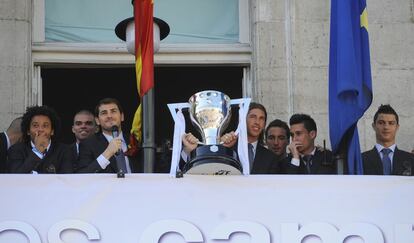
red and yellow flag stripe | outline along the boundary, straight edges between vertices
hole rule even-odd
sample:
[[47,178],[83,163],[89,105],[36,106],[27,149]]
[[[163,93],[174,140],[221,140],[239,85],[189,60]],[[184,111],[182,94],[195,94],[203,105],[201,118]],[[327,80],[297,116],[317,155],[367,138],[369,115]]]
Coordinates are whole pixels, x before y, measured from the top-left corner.
[[154,85],[153,56],[153,0],[134,0],[135,40],[135,44],[136,76],[138,93],[140,98],[140,104],[135,113],[131,129],[131,141],[134,137],[140,143],[142,139],[142,98]]

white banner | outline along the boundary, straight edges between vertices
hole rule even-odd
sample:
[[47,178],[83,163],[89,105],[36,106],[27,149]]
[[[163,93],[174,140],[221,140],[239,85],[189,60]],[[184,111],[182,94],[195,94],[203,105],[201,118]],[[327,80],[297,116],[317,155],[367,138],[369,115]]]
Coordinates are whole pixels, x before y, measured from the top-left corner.
[[189,242],[248,243],[314,243],[318,242],[331,243],[339,242],[354,243],[414,243],[414,178],[389,176],[294,176],[272,175],[238,176],[208,176],[186,175],[182,179],[171,178],[166,174],[136,174],[117,179],[115,175],[91,174],[76,174],[72,175],[0,175],[0,243],[18,243],[22,242],[39,243],[74,243],[91,242],[114,243],[179,243]]

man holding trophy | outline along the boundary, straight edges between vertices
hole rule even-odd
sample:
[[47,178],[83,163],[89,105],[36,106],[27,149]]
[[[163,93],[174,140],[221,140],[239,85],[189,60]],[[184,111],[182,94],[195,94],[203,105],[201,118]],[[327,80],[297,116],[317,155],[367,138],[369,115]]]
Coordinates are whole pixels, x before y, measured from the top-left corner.
[[[263,142],[264,129],[266,124],[267,114],[265,107],[258,103],[252,102],[249,107],[246,120],[248,149],[250,169],[250,174],[275,174],[280,173],[279,163],[277,158],[271,151],[264,147]],[[186,155],[190,155],[193,151],[197,149],[200,142],[193,134],[187,133],[182,136],[183,151]],[[221,136],[219,140],[222,145],[227,148],[232,148],[234,152],[237,145],[238,137],[234,131]]]
[[242,166],[235,151],[231,148],[223,144],[220,140],[220,136],[226,128],[231,118],[231,100],[227,95],[221,92],[212,90],[208,90],[199,92],[191,96],[189,100],[189,111],[191,120],[200,133],[202,138],[202,142],[190,133],[183,135],[182,139],[185,156],[189,159],[184,167],[184,173],[190,174],[235,175],[240,175],[242,172]]

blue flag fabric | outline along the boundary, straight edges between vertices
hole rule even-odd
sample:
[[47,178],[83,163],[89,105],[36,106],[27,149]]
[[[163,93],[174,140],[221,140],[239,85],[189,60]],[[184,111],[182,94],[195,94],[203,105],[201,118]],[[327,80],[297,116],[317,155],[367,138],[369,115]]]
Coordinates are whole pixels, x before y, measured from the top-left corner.
[[363,170],[357,125],[358,121],[371,104],[372,100],[372,88],[369,47],[367,13],[365,0],[331,0],[330,46],[329,73],[329,107],[330,139],[333,152],[336,153],[340,150],[340,146],[347,146],[347,156],[349,174],[362,174]]

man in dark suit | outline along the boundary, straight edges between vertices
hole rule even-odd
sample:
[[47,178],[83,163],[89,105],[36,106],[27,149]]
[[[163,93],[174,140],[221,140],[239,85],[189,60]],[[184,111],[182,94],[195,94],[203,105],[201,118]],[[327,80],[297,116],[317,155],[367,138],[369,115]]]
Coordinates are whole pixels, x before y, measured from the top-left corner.
[[13,120],[10,124],[8,128],[5,132],[0,133],[0,173],[6,173],[7,171],[6,160],[7,162],[7,152],[10,147],[16,143],[21,141],[22,137],[21,126],[22,117],[18,117]]
[[375,114],[372,126],[376,135],[376,144],[373,149],[362,153],[363,161],[364,174],[369,175],[412,175],[414,168],[414,155],[410,153],[397,148],[395,139],[399,126],[399,117],[395,110],[389,105],[381,105]]
[[[246,120],[247,133],[249,149],[251,151],[249,156],[250,168],[250,174],[274,174],[279,173],[279,162],[276,155],[265,147],[263,142],[264,134],[264,130],[267,118],[267,113],[265,107],[258,103],[252,102],[250,105]],[[183,150],[188,154],[197,147],[198,139],[191,134],[185,134],[183,137]],[[226,147],[235,148],[238,137],[233,131],[222,136],[221,140]]]
[[23,116],[21,124],[21,131],[23,131],[23,141],[16,144],[9,148],[7,165],[10,173],[31,173],[35,174],[42,173],[72,173],[73,171],[72,165],[73,157],[67,145],[59,142],[55,139],[59,136],[60,128],[60,120],[56,113],[52,108],[45,106],[33,106],[28,108]]
[[72,131],[75,137],[75,142],[71,144],[70,143],[70,148],[73,154],[76,159],[73,163],[74,169],[76,171],[78,167],[79,151],[79,146],[80,142],[85,140],[96,132],[96,126],[95,119],[93,113],[88,110],[80,110],[80,111],[76,113],[73,119]]
[[290,132],[292,140],[288,147],[290,151],[289,155],[282,163],[281,167],[283,172],[290,174],[336,174],[336,167],[333,160],[331,151],[320,149],[315,146],[315,139],[317,135],[317,128],[314,119],[305,114],[294,114],[290,119]]
[[[81,173],[117,173],[123,170],[123,173],[134,173],[142,171],[142,167],[138,162],[137,156],[126,156],[128,147],[127,143],[127,139],[122,132],[121,124],[124,120],[124,113],[119,101],[113,98],[104,98],[98,102],[98,104],[95,109],[95,119],[96,123],[100,128],[100,132],[96,133],[79,144],[79,167],[77,171]],[[124,162],[118,162],[120,157]]]
[[267,119],[267,114],[266,110],[264,106],[258,103],[252,102],[249,107],[246,124],[247,128],[247,134],[249,147],[253,147],[253,161],[250,165],[251,169],[250,174],[266,174],[279,173],[279,163],[278,159],[275,154],[266,148],[263,141],[264,137],[264,131]]

